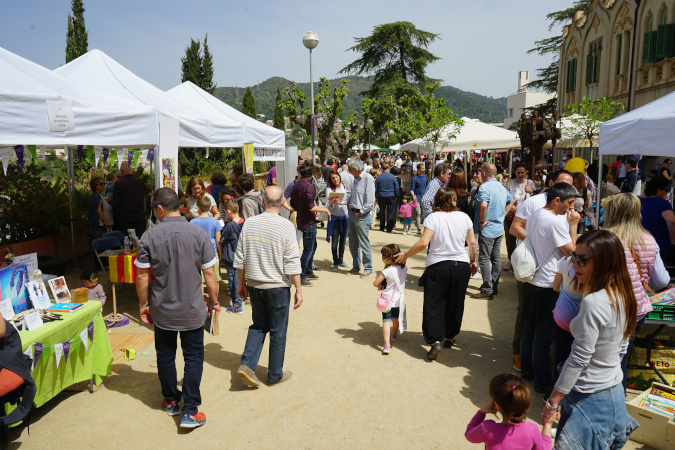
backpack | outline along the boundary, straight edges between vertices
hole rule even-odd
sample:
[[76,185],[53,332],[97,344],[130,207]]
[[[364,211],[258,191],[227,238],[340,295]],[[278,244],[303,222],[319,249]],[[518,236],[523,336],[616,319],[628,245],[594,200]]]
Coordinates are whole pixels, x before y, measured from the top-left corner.
[[[530,282],[542,265],[548,261],[555,252],[555,249],[543,263],[538,265],[535,251],[530,241],[530,236],[526,235],[525,239],[516,247],[511,256],[511,262],[516,280],[525,283]],[[536,225],[531,228],[532,229],[536,228]]]

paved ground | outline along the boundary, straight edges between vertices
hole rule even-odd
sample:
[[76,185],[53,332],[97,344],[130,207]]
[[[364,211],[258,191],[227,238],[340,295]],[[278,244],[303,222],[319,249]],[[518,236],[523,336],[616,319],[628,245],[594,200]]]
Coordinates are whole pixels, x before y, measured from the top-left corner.
[[[325,240],[325,229],[320,229],[316,263],[324,268],[314,286],[303,289],[305,301],[300,309],[291,311],[285,369],[295,372],[291,381],[274,387],[246,388],[236,375],[250,320],[250,309],[243,315],[221,314],[221,336],[206,336],[206,359],[202,384],[202,410],[208,418],[205,427],[188,432],[178,429],[179,417],[171,418],[162,410],[160,388],[156,373],[154,350],[152,356],[140,356],[141,349],[136,349],[137,357],[95,394],[64,392],[36,412],[30,432],[14,432],[12,448],[141,448],[146,447],[183,448],[482,448],[465,442],[464,431],[473,414],[486,402],[488,381],[496,374],[511,371],[511,343],[517,299],[513,274],[504,273],[499,294],[493,301],[466,299],[464,323],[455,348],[443,350],[435,363],[425,359],[428,348],[421,337],[422,291],[416,284],[425,264],[421,255],[409,259],[409,276],[406,290],[409,329],[394,346],[389,356],[382,356],[381,317],[375,306],[377,292],[372,285],[373,277],[362,279],[348,274],[347,269],[335,273],[330,270],[330,247]],[[400,236],[400,226],[391,234],[370,231],[376,271],[383,269],[379,248],[394,241],[406,250],[415,242],[417,236]],[[151,333],[151,329],[138,323],[137,300],[133,288],[120,295],[120,309],[131,317],[132,325],[113,330],[117,333]],[[528,416],[536,422],[540,421],[542,402],[537,397]],[[267,378],[267,345],[257,372],[261,381]],[[479,280],[471,280],[469,294],[478,291]],[[631,442],[626,448],[648,448]],[[221,301],[228,295],[222,286]],[[109,299],[105,313],[112,308]],[[346,260],[352,262],[347,249]]]

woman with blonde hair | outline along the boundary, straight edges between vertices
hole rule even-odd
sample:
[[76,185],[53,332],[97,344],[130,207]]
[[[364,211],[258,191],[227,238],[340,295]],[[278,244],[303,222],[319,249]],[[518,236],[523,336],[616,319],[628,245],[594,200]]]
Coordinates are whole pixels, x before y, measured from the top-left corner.
[[[643,228],[641,221],[641,204],[639,198],[632,193],[623,193],[614,196],[607,201],[605,207],[605,219],[603,228],[613,232],[619,239],[624,247],[625,259],[633,290],[637,303],[637,316],[635,326],[635,335],[639,332],[643,325],[647,313],[653,310],[650,300],[647,295],[646,286],[652,279],[656,285],[667,285],[670,280],[669,276],[658,253],[658,246],[653,236]],[[623,358],[621,366],[623,371],[623,386],[625,391],[627,384],[626,374],[628,361],[635,336],[632,335],[626,353]]]

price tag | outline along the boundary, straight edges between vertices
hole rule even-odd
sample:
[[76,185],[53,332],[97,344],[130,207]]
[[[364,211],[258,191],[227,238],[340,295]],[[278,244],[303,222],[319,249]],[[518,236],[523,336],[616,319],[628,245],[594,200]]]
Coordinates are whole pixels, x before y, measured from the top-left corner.
[[7,320],[11,320],[14,316],[15,315],[11,300],[7,299],[9,300],[4,300],[0,301],[0,315]]
[[43,325],[43,321],[42,321],[40,313],[36,311],[25,316],[25,323],[27,327],[28,330],[31,331]]

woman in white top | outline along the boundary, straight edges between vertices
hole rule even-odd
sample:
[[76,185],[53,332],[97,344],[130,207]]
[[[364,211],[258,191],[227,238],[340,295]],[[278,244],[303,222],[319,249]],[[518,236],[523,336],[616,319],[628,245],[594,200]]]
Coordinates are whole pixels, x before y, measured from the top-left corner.
[[[424,287],[423,324],[423,335],[426,342],[432,346],[427,355],[428,359],[435,360],[441,349],[441,341],[445,341],[445,348],[453,347],[455,337],[460,331],[464,307],[464,301],[470,276],[478,271],[476,259],[476,245],[471,218],[457,209],[455,192],[448,188],[442,188],[435,194],[433,211],[424,221],[424,229],[421,237],[408,252],[397,255],[396,262],[404,264],[408,258],[429,247],[424,275],[420,278],[420,285]],[[465,241],[468,245],[468,252],[465,246]]]
[[215,219],[220,219],[220,214],[215,200],[206,190],[204,182],[198,177],[192,177],[189,182],[185,193],[187,197],[187,208],[180,208],[180,212],[188,217],[189,220],[199,217],[199,212],[197,206],[197,201],[203,196],[209,198],[211,205],[209,212],[209,216]]
[[[333,259],[333,270],[336,271],[340,267],[349,267],[349,264],[345,263],[343,259],[348,231],[348,204],[349,198],[338,171],[332,170],[328,177],[326,191],[326,197],[328,202],[328,206],[331,213],[331,217],[328,222],[327,237],[328,242],[332,238],[331,248]],[[342,194],[342,198],[335,196],[331,197],[332,193]]]
[[509,233],[511,225],[515,217],[515,212],[518,206],[533,194],[535,190],[535,186],[533,181],[527,178],[527,170],[524,165],[519,165],[515,170],[516,178],[510,180],[506,185],[507,190],[510,192],[514,200],[511,207],[511,211],[507,215],[504,221],[505,237],[507,249],[507,256],[510,263],[503,269],[507,271],[512,270],[510,260],[512,254],[516,247],[517,238]]

